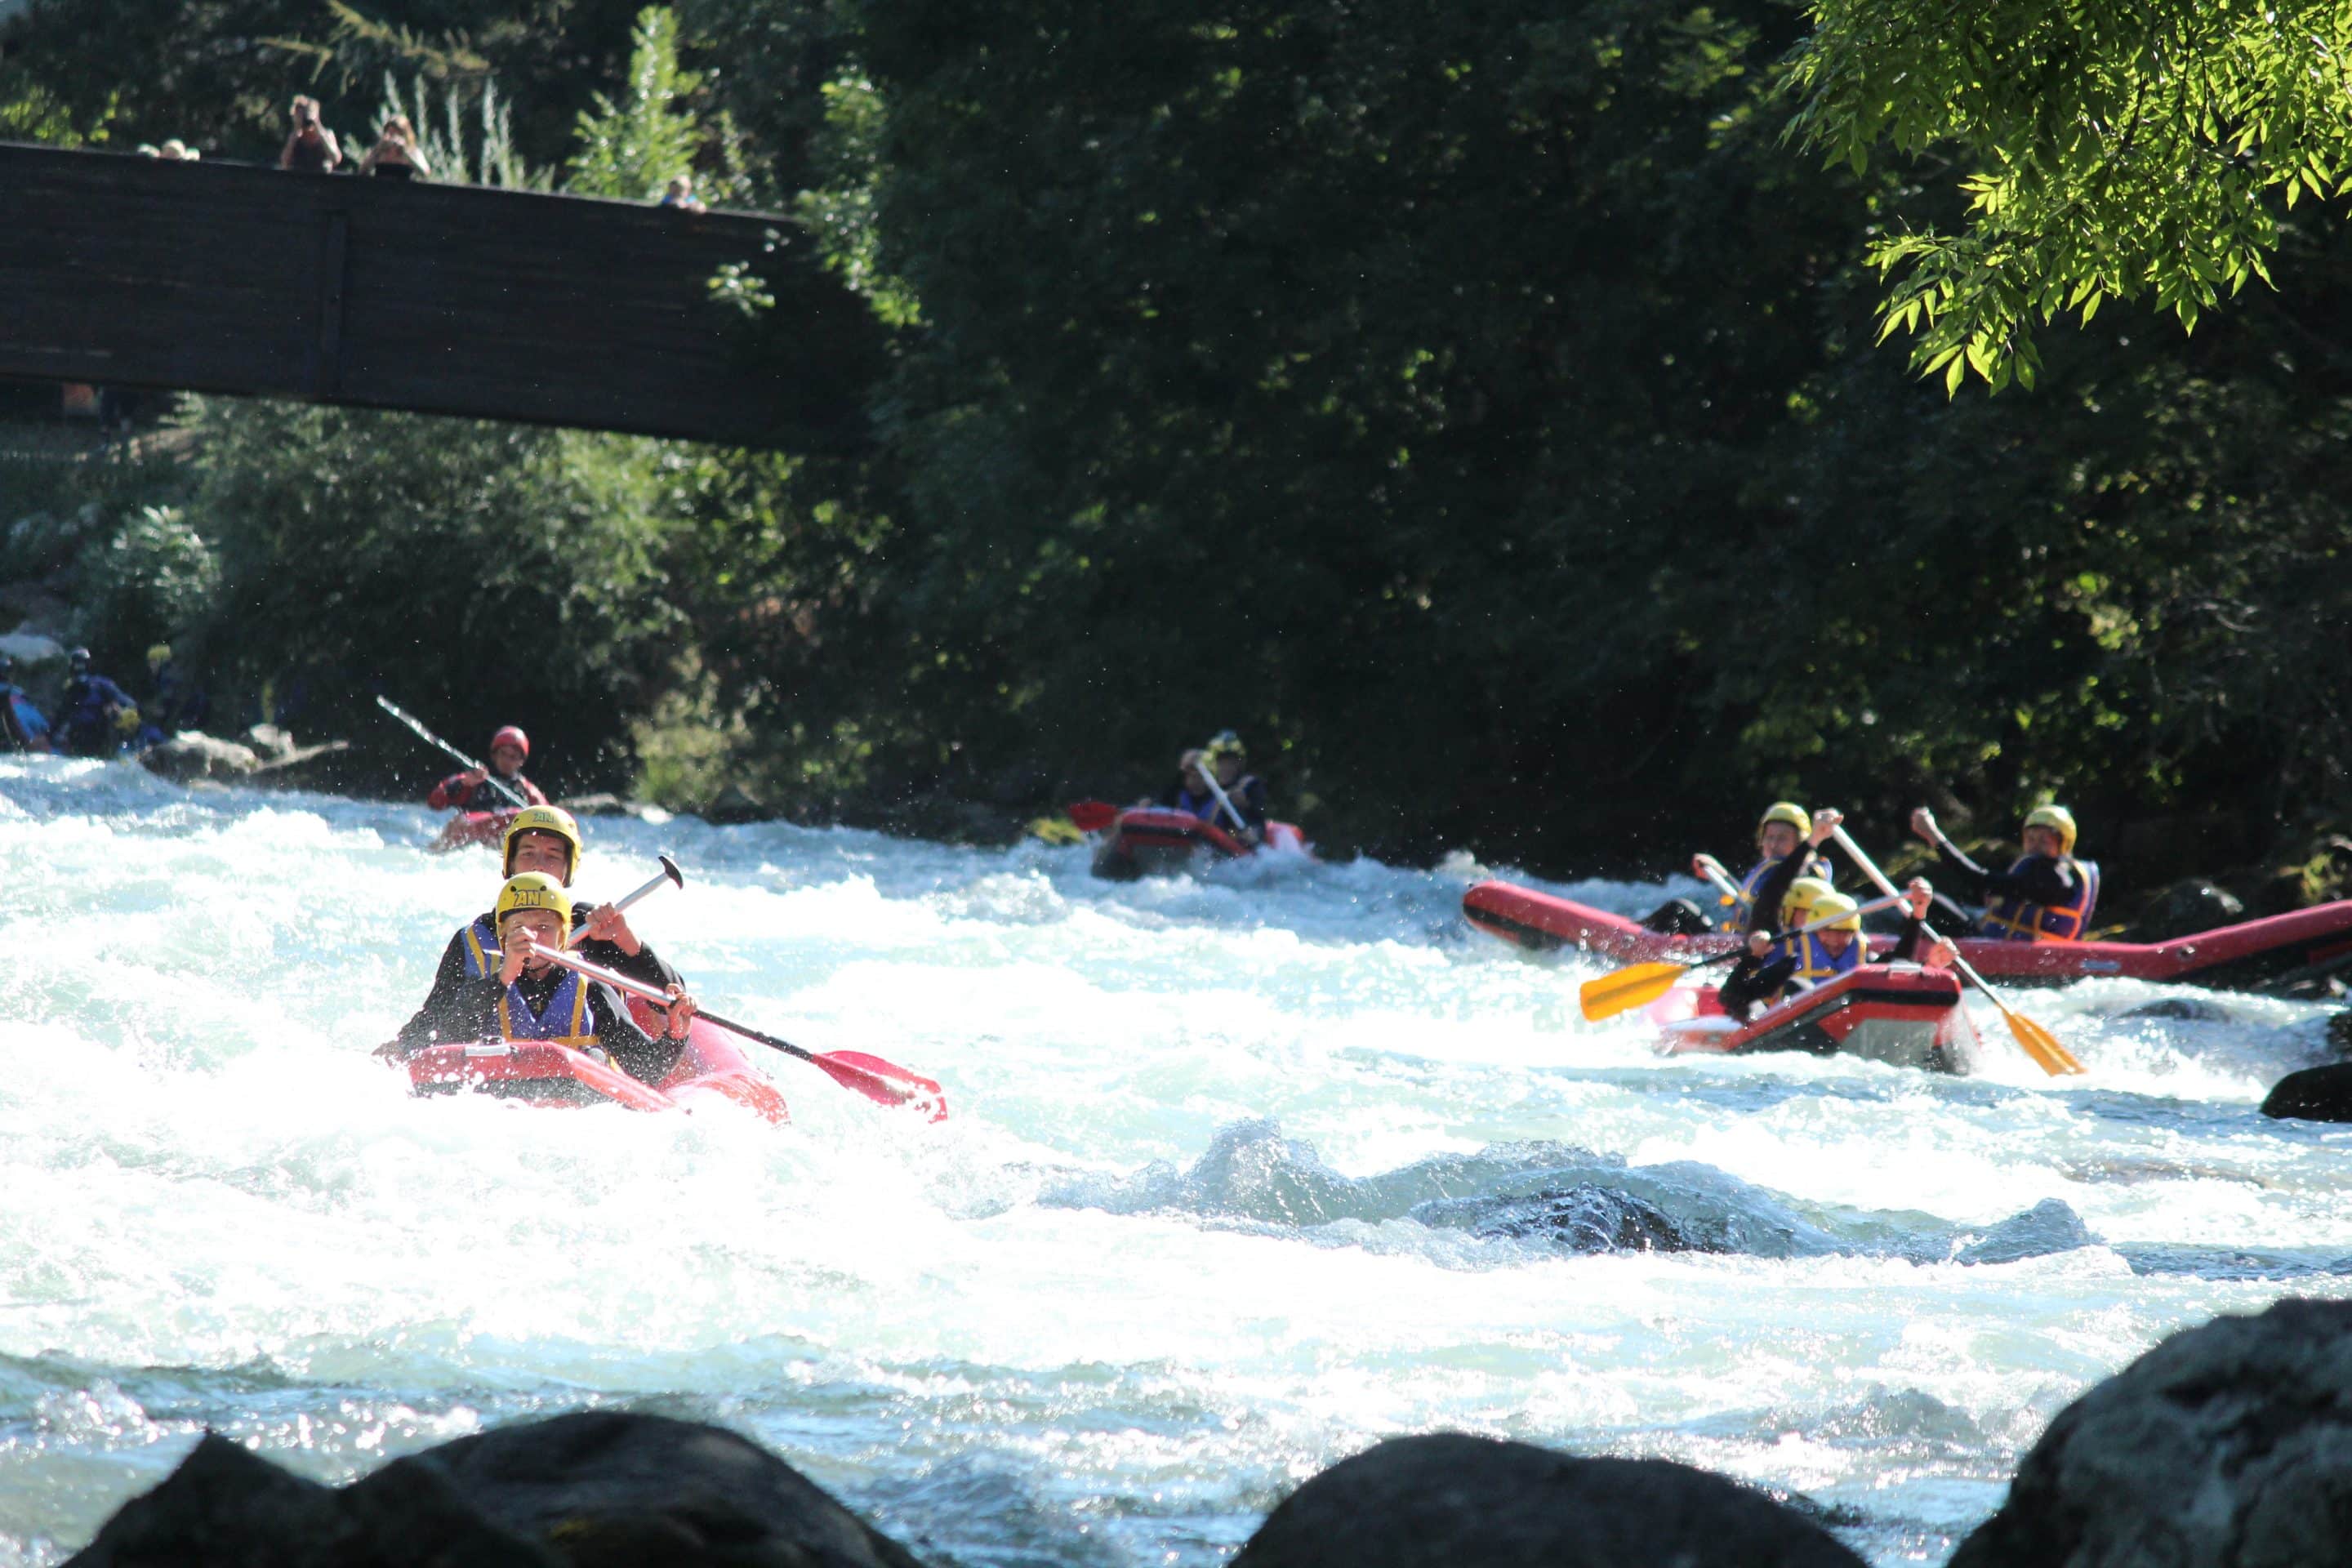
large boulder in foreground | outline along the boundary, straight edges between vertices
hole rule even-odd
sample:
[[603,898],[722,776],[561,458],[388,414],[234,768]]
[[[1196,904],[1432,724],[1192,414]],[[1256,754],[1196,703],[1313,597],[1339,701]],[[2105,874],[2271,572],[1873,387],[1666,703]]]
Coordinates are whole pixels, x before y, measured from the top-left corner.
[[718,1428],[625,1412],[591,1412],[496,1429],[400,1459],[342,1489],[325,1488],[294,1476],[211,1434],[163,1485],[126,1505],[70,1564],[101,1568],[167,1563],[205,1568],[598,1568],[658,1563],[688,1568],[921,1568],[918,1561],[782,1462],[738,1435]]
[[2172,1336],[2063,1411],[2022,1464],[2002,1509],[1964,1542],[1949,1568],[2345,1568],[2352,1563],[2352,1302],[2289,1300],[2255,1317],[2225,1317]]
[[1269,1516],[1230,1568],[1855,1568],[1864,1562],[1810,1521],[1760,1493],[1717,1476],[1669,1461],[1580,1458],[1533,1446],[1454,1433],[1391,1439],[1311,1479]]

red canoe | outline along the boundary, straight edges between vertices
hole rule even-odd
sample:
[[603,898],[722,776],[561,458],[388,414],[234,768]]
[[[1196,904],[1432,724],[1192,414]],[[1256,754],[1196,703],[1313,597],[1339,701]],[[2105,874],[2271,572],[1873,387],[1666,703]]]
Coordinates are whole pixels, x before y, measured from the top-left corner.
[[[2113,976],[2221,988],[2252,988],[2304,969],[2352,955],[2352,900],[2338,901],[2155,943],[2101,942],[2026,943],[1968,939],[1958,942],[1963,955],[1987,977],[2021,984],[2057,984],[2089,976]],[[1474,927],[1537,952],[1570,945],[1616,962],[1701,958],[1730,951],[1727,937],[1675,937],[1646,930],[1635,921],[1528,888],[1490,879],[1465,893],[1463,910]],[[1872,935],[1873,951],[1884,952],[1897,940],[1889,934]]]
[[1648,1010],[1652,1018],[1661,1025],[1669,1054],[1712,1053],[1746,1055],[1773,1051],[1802,1050],[1820,1055],[1835,1054],[1965,1077],[1978,1067],[1981,1041],[1963,1003],[1961,983],[1954,973],[1899,964],[1864,965],[1757,1015],[1743,1026],[1722,1014],[1715,987],[1676,987]]
[[497,847],[518,811],[509,808],[493,811],[466,811],[453,816],[427,848],[429,852],[441,853],[473,846]]
[[[1122,811],[1113,820],[1092,862],[1094,874],[1114,879],[1130,879],[1150,875],[1170,875],[1186,868],[1199,851],[1206,850],[1218,858],[1243,858],[1255,852],[1253,847],[1217,826],[1182,811],[1159,807],[1137,807]],[[1265,849],[1307,854],[1308,849],[1299,828],[1288,823],[1268,822]]]
[[[754,1067],[740,1037],[698,1017],[672,1070],[658,1085],[650,1087],[570,1046],[549,1042],[436,1045],[405,1058],[414,1092],[422,1095],[472,1091],[543,1107],[615,1103],[644,1110],[686,1109],[718,1103],[736,1104],[777,1125],[788,1121],[787,1104],[771,1082]],[[651,1031],[661,1026],[651,1009],[632,998],[630,1005],[640,1026]]]

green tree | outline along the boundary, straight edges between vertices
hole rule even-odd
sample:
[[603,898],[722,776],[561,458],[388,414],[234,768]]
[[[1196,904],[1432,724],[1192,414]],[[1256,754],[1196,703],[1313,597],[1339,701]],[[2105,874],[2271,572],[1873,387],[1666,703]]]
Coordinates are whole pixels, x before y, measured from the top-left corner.
[[2352,9],[2315,0],[2242,7],[2174,0],[2094,0],[2083,5],[1948,6],[1919,0],[1810,0],[1813,31],[1794,56],[1795,134],[1859,172],[1877,148],[1959,163],[1966,212],[1955,226],[1892,226],[1871,246],[1871,259],[1894,279],[1881,318],[1885,331],[1916,333],[1913,362],[1955,390],[1971,372],[1997,389],[2014,377],[2031,385],[2039,364],[2034,329],[2072,311],[2087,326],[2106,300],[2149,300],[2188,328],[2255,278],[2268,284],[2282,209],[2352,195],[2352,122],[2344,112],[2352,48]]
[[694,115],[680,103],[696,89],[699,79],[678,65],[678,22],[667,6],[649,6],[639,13],[633,29],[625,94],[618,102],[600,92],[579,116],[567,189],[576,194],[643,201],[659,195],[669,179],[691,170],[702,134]]

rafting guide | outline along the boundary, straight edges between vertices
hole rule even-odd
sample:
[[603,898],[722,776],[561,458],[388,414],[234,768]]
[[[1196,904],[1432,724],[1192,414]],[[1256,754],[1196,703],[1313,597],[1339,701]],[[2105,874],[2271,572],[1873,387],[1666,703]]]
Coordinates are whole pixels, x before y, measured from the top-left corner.
[[1974,935],[1990,940],[2029,942],[2079,942],[2084,939],[2099,894],[2098,864],[2074,857],[2078,826],[2066,807],[2047,804],[2027,813],[2021,834],[2023,853],[2003,872],[1990,871],[1959,851],[1942,832],[1930,809],[1923,805],[1911,814],[1912,833],[1931,847],[1970,899],[1985,907]]

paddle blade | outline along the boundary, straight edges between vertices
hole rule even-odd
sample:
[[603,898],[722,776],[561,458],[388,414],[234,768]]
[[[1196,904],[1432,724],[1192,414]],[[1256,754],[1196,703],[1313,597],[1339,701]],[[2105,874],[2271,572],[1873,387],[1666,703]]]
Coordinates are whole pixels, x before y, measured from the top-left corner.
[[948,1112],[941,1086],[934,1080],[919,1076],[877,1057],[854,1050],[811,1055],[809,1059],[840,1083],[883,1105],[910,1107],[926,1112],[928,1120],[934,1122],[947,1120]]
[[2004,1008],[2004,1017],[2020,1047],[2049,1074],[2054,1076],[2085,1073],[2087,1069],[2046,1028],[2031,1019]]
[[1067,814],[1073,824],[1083,832],[1094,832],[1108,828],[1117,817],[1120,808],[1107,802],[1096,800],[1076,802],[1069,806]]
[[1687,971],[1687,965],[1663,962],[1633,964],[1585,983],[1580,989],[1580,1005],[1586,1019],[1597,1022],[1651,1003],[1665,994]]

